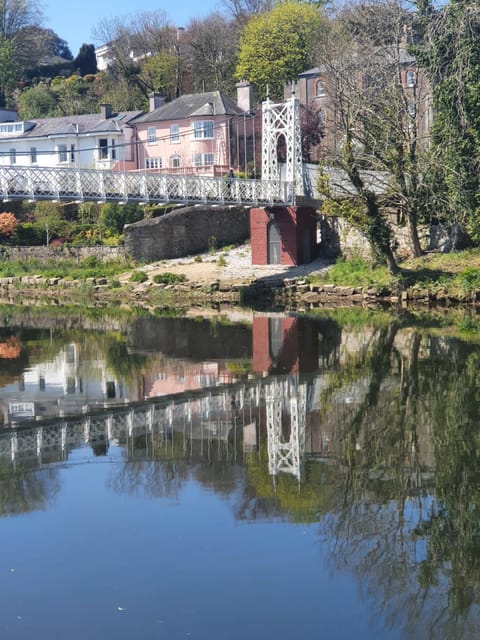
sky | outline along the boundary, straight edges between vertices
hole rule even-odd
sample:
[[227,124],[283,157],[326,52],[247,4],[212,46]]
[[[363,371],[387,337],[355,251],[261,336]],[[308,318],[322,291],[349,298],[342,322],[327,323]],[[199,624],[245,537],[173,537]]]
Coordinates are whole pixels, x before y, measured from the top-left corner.
[[94,40],[92,31],[97,23],[108,18],[117,17],[123,18],[143,12],[162,10],[166,13],[168,20],[176,27],[186,26],[192,18],[202,18],[214,12],[222,10],[222,5],[220,0],[156,0],[95,0],[82,0],[72,3],[61,0],[43,0],[42,4],[45,18],[43,27],[52,29],[59,37],[67,42],[73,55],[76,56],[80,47],[84,43],[92,43],[96,46],[103,44]]

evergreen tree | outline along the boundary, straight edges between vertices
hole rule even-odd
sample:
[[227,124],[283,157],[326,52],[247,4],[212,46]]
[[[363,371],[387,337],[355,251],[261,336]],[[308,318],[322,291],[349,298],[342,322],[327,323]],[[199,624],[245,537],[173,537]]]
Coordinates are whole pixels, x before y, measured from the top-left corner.
[[95,52],[95,48],[93,44],[85,44],[84,42],[81,46],[78,54],[73,63],[74,70],[78,70],[79,75],[83,76],[89,74],[93,74],[97,73],[97,64]]

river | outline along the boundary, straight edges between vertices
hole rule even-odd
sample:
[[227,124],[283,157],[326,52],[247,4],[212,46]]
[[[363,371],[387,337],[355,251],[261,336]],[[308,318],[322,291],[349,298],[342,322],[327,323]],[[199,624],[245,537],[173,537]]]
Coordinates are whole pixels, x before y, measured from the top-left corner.
[[2,309],[0,335],[0,573],[0,631],[8,640],[59,637],[78,639],[275,639],[324,638],[339,640],[471,639],[480,637],[479,597],[480,567],[480,353],[474,316],[356,310],[318,311],[315,315],[233,312],[187,317],[83,315]]

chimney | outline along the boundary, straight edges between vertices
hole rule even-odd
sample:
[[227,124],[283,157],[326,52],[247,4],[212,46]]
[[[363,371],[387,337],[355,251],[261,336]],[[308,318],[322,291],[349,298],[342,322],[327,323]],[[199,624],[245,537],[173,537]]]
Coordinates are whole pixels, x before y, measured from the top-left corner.
[[100,107],[100,112],[102,116],[105,120],[110,118],[112,115],[112,106],[109,104],[101,104]]
[[165,104],[165,97],[159,94],[153,93],[152,92],[149,96],[149,112],[151,112]]
[[237,104],[239,108],[246,112],[251,112],[253,107],[253,96],[252,87],[248,81],[242,80],[236,84],[237,94]]

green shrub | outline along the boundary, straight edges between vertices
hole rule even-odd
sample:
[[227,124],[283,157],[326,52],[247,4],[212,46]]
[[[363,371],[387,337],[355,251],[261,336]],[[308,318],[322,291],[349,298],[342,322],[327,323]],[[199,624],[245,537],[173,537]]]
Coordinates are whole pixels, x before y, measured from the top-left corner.
[[203,260],[201,255],[196,255],[194,259],[194,262],[199,263],[201,263]]
[[176,274],[169,272],[162,273],[156,274],[153,277],[153,282],[157,284],[176,284],[184,282],[187,280],[186,276],[183,274]]
[[131,274],[130,278],[130,282],[138,283],[142,283],[148,280],[148,277],[146,273],[142,271],[135,271]]

